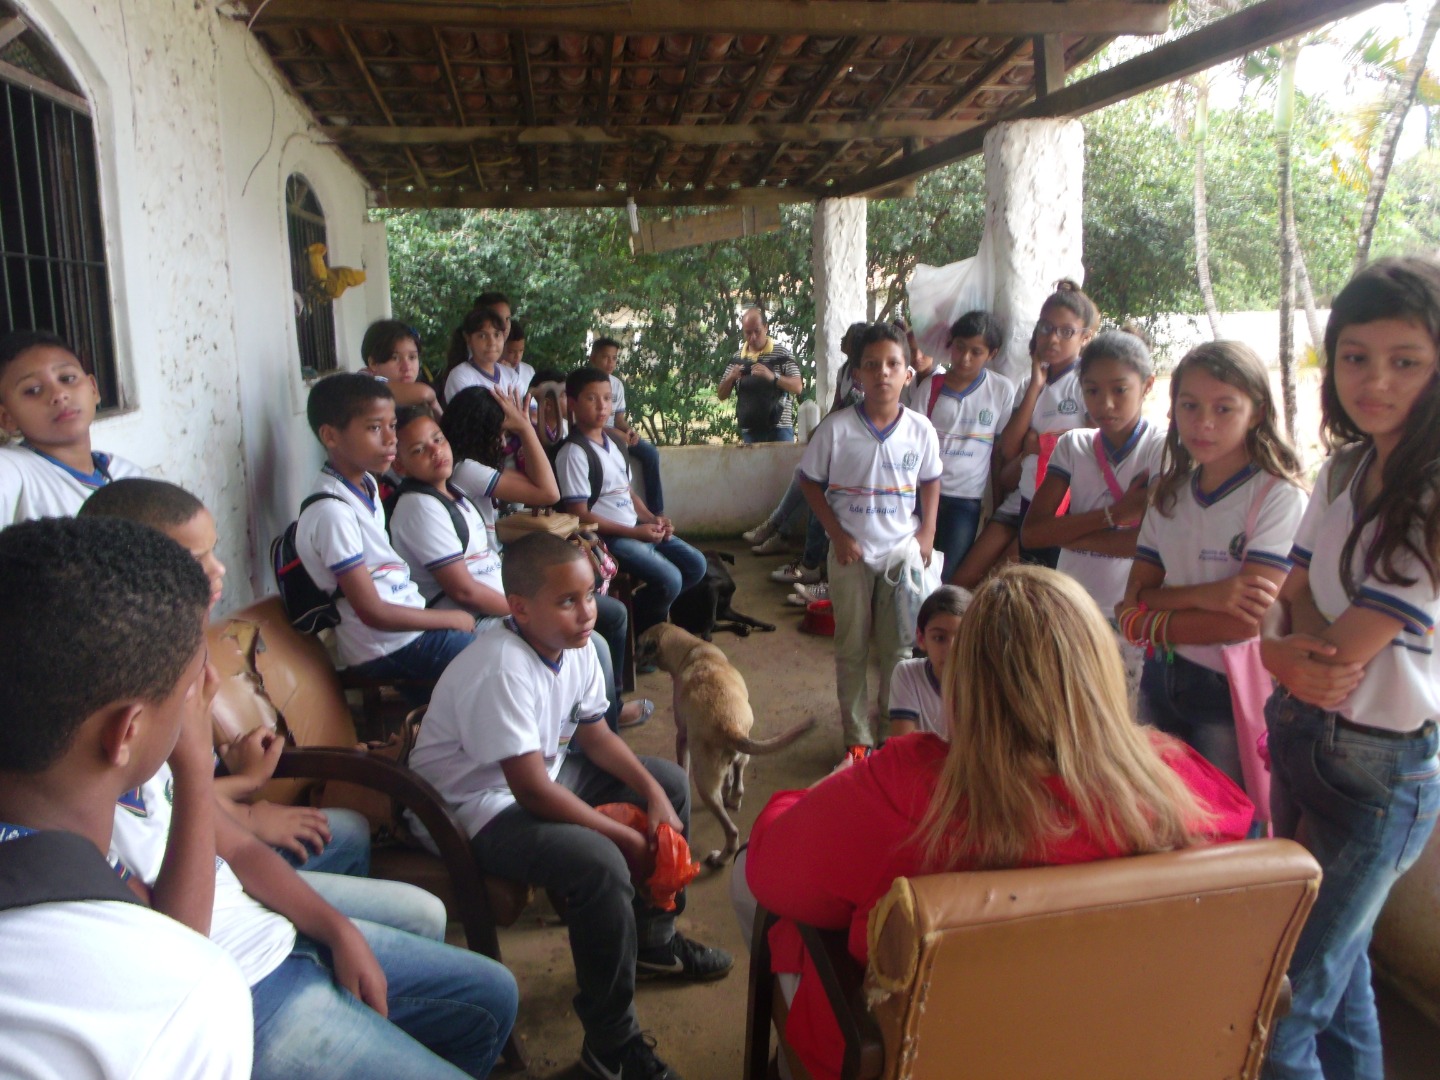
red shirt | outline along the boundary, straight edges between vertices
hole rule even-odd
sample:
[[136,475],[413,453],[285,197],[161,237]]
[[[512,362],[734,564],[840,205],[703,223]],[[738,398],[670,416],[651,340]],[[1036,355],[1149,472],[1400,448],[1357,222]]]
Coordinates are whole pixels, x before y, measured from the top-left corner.
[[[849,953],[862,965],[867,959],[867,916],[897,877],[927,873],[914,833],[928,806],[949,745],[932,734],[918,733],[888,740],[883,751],[830,777],[811,790],[777,792],[759,815],[749,840],[746,880],[759,903],[782,918],[770,934],[774,971],[803,974],[789,1014],[787,1037],[816,1080],[839,1075],[843,1043],[829,1005],[807,958],[794,921],[829,929],[848,929]],[[1166,761],[1215,815],[1210,837],[1217,842],[1244,838],[1253,818],[1254,806],[1238,787],[1186,745],[1167,739],[1163,751]],[[1123,855],[1109,839],[1077,829],[1037,857],[1035,865],[1062,865]],[[1062,783],[1054,778],[1043,781],[1063,806],[1072,802]]]

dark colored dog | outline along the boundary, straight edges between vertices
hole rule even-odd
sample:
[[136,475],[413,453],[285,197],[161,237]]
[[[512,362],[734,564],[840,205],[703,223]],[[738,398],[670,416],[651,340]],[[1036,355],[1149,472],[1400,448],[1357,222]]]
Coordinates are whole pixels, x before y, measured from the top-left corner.
[[724,552],[709,550],[704,552],[707,560],[707,572],[701,582],[677,596],[670,610],[670,619],[675,624],[705,641],[711,641],[714,631],[729,631],[741,636],[748,636],[752,629],[768,632],[776,630],[775,626],[735,611],[731,605],[737,586],[725,564],[734,564],[734,557]]

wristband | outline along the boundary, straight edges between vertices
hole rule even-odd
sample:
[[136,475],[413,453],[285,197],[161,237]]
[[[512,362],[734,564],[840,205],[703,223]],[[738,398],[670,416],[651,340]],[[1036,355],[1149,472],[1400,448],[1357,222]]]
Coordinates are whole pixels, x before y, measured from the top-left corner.
[[1116,528],[1116,524],[1109,506],[1102,507],[1102,511],[1107,528],[1114,530]]

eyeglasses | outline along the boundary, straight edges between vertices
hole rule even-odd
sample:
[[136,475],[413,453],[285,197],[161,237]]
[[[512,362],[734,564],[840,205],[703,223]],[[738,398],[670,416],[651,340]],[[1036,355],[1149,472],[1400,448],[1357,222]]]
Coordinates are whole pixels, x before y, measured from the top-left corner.
[[1039,320],[1036,324],[1035,329],[1037,336],[1057,336],[1061,339],[1068,341],[1081,332],[1083,328],[1072,326],[1058,326],[1045,320]]

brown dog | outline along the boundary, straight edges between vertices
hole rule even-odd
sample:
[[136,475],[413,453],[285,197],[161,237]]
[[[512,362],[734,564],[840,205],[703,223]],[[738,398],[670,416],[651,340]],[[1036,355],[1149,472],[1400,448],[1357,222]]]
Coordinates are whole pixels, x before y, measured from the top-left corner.
[[749,736],[754,720],[744,679],[717,647],[670,623],[661,623],[644,632],[637,644],[637,661],[651,659],[672,677],[677,761],[690,772],[699,799],[719,821],[725,834],[725,847],[707,854],[705,863],[719,868],[737,851],[739,831],[725,809],[739,809],[743,795],[743,769],[750,755],[773,753],[798,739],[816,725],[813,718],[769,739],[753,740]]

